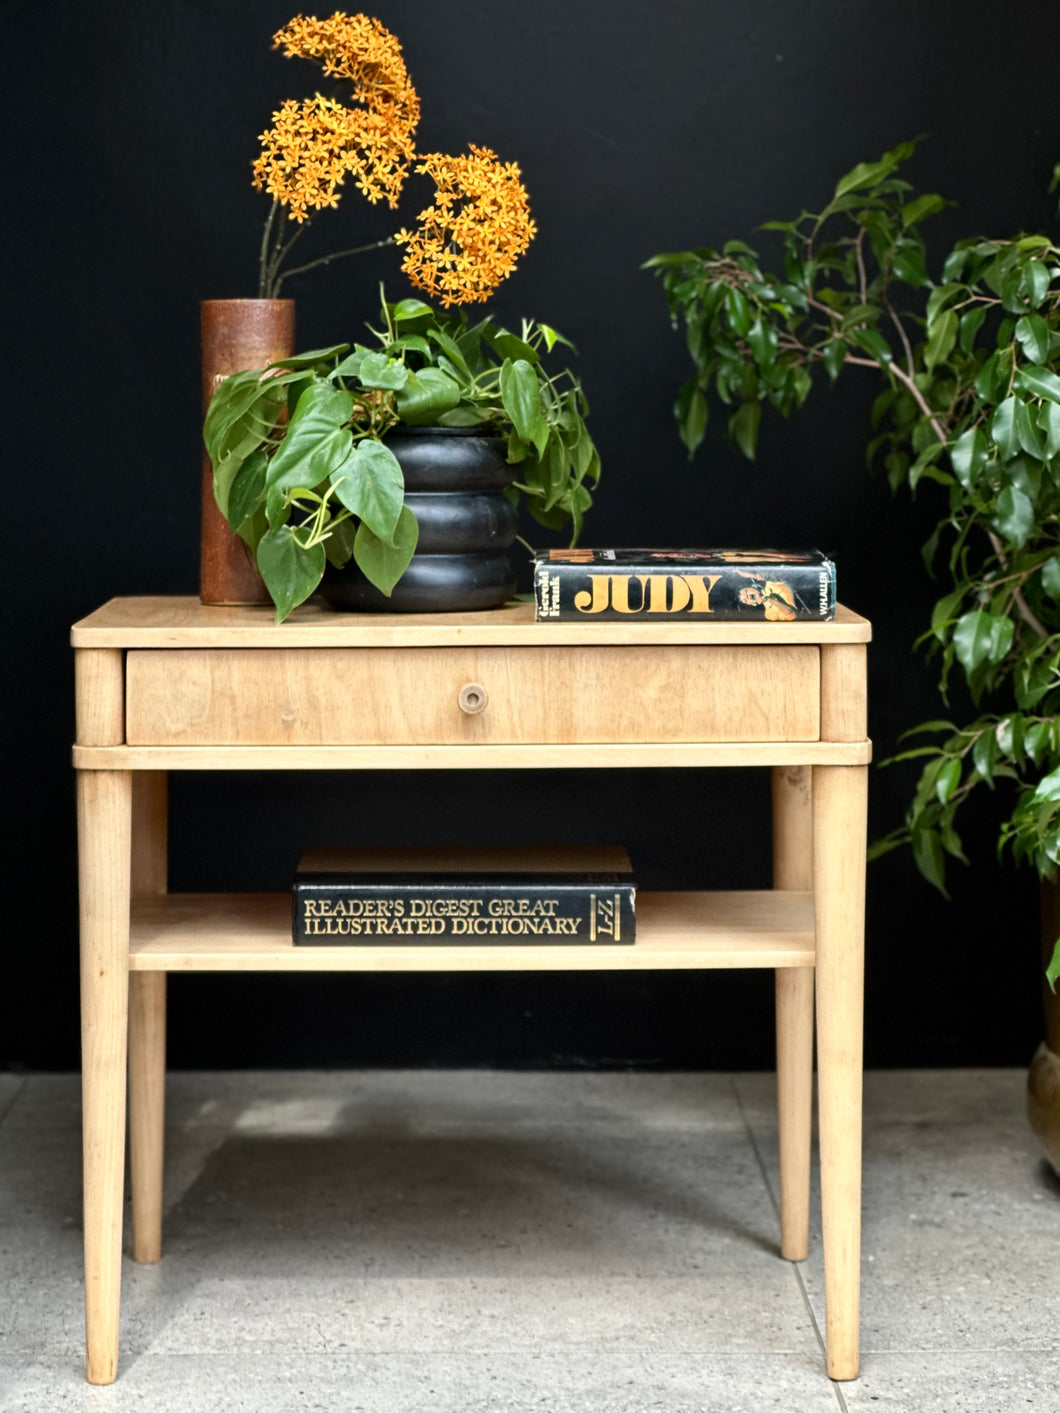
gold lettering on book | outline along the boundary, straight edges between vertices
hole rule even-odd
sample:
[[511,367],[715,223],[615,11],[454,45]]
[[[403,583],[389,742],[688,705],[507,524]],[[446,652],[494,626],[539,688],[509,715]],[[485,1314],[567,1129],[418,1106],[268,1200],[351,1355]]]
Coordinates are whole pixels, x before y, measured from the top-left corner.
[[573,599],[574,606],[580,613],[595,614],[610,609],[617,613],[630,614],[646,611],[650,613],[679,613],[687,611],[696,614],[711,614],[710,593],[722,575],[629,574],[625,575],[607,575],[595,574],[590,576],[591,590],[578,590]]

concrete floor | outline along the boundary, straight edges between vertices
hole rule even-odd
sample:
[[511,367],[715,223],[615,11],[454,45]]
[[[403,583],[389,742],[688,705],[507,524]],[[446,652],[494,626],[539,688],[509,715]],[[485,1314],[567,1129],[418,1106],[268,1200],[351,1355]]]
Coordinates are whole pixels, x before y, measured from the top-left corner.
[[159,1413],[479,1413],[542,1409],[542,1413],[862,1413],[1048,1413],[1060,1407],[1060,1184],[1042,1162],[1024,1121],[1022,1071],[869,1074],[866,1082],[862,1378],[834,1386],[823,1372],[820,1238],[816,1213],[809,1261],[794,1267],[777,1256],[774,1088],[771,1076],[436,1072],[173,1074],[169,1082],[165,1260],[152,1268],[125,1262],[120,1380],[99,1390],[83,1383],[78,1078],[0,1075],[0,1408],[6,1413],[155,1410]]

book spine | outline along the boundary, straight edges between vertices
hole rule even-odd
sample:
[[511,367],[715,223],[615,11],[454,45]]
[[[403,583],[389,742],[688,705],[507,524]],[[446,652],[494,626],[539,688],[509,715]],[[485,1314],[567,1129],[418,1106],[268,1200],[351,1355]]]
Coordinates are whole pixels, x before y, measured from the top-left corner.
[[635,937],[635,886],[624,882],[588,886],[543,884],[399,885],[313,882],[296,882],[293,889],[293,944],[311,946],[430,945],[434,944],[593,945],[633,944]]
[[534,574],[535,612],[536,621],[687,621],[829,621],[834,619],[836,603],[835,568],[830,561],[812,565],[764,564],[718,565],[705,570],[700,566],[623,566],[620,572],[605,565],[566,564],[537,561]]

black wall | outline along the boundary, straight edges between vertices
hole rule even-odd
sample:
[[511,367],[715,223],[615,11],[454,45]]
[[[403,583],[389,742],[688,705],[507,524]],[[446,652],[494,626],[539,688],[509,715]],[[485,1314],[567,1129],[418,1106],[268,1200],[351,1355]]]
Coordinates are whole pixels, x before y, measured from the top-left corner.
[[[795,422],[765,418],[757,467],[726,448],[717,418],[694,465],[685,461],[669,413],[686,361],[654,279],[637,268],[654,251],[754,235],[759,223],[823,203],[840,173],[907,137],[927,134],[909,176],[959,201],[931,229],[936,251],[961,235],[1056,227],[1047,185],[1060,145],[1054,81],[1060,10],[1047,4],[904,0],[693,0],[427,4],[380,0],[372,12],[399,35],[423,103],[422,148],[454,151],[475,140],[521,163],[541,234],[494,306],[507,319],[532,312],[575,340],[605,472],[586,543],[817,543],[838,561],[841,599],[874,620],[870,729],[882,757],[907,725],[940,713],[931,669],[912,648],[937,595],[918,554],[939,510],[929,486],[913,504],[864,469],[872,374],[818,390]],[[255,139],[282,98],[312,92],[317,70],[269,51],[271,34],[294,10],[285,0],[11,1],[5,6],[7,405],[3,467],[9,494],[0,603],[4,642],[7,920],[0,985],[0,1063],[70,1069],[78,1058],[72,675],[68,625],[112,595],[197,591],[199,464],[197,300],[251,294],[264,202],[248,185]],[[717,974],[614,977],[173,978],[170,1062],[178,1066],[448,1064],[764,1067],[771,1063],[771,978]],[[304,842],[625,839],[644,887],[768,886],[770,845],[765,773],[637,772],[174,777],[170,882],[175,889],[283,888]],[[1035,879],[995,863],[992,800],[982,801],[966,830],[973,868],[955,873],[949,904],[923,884],[904,852],[871,865],[869,877],[867,1062],[890,1066],[1024,1063],[1039,1037]],[[404,291],[388,250],[293,281],[302,347],[352,338],[375,309],[377,284]],[[350,194],[307,240],[320,251],[384,235],[397,223]],[[874,770],[871,829],[879,835],[900,821],[911,776]]]

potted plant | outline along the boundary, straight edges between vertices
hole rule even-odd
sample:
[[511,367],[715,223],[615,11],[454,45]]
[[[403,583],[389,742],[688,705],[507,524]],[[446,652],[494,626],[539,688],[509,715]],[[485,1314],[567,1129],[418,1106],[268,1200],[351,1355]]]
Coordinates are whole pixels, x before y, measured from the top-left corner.
[[[576,539],[600,474],[600,460],[584,422],[588,405],[577,379],[567,368],[546,368],[547,357],[568,341],[547,325],[526,320],[517,335],[484,318],[471,326],[465,314],[444,314],[417,298],[382,303],[381,328],[369,330],[373,343],[337,346],[284,359],[263,369],[242,371],[223,382],[208,410],[204,430],[217,504],[231,527],[250,549],[281,621],[319,587],[331,565],[325,591],[342,607],[421,609],[489,607],[510,597],[515,585],[502,553],[516,536],[514,504],[524,496],[535,519],[555,529],[569,522]],[[412,564],[405,592],[393,594]]]
[[[318,64],[331,92],[284,101],[259,139],[261,148],[252,165],[254,187],[271,197],[259,250],[257,299],[204,300],[201,309],[204,414],[220,381],[237,371],[282,360],[294,352],[294,305],[280,296],[286,280],[341,259],[393,245],[405,247],[402,268],[416,288],[439,298],[443,306],[485,300],[512,270],[536,233],[517,164],[501,162],[490,148],[471,145],[464,156],[417,152],[415,141],[421,103],[407,71],[399,40],[373,17],[337,12],[327,18],[296,16],[273,35],[273,48]],[[294,249],[324,211],[337,207],[348,181],[372,205],[383,202],[395,210],[411,171],[433,179],[436,194],[412,225],[384,238],[321,254],[292,266]],[[204,464],[201,599],[208,603],[260,602],[263,589],[241,543],[233,538],[214,504],[211,467]]]
[[1041,881],[1047,1034],[1030,1074],[1030,1116],[1055,1166],[1060,1167],[1060,1002],[1052,990],[1060,962],[1060,252],[1047,235],[962,239],[946,257],[939,280],[930,278],[920,224],[946,204],[938,194],[918,194],[896,173],[915,147],[908,142],[844,175],[823,211],[767,225],[783,239],[783,274],[764,270],[754,249],[741,241],[656,257],[647,263],[662,275],[673,318],[684,320],[695,373],[681,389],[674,411],[690,456],[705,436],[711,390],[729,407],[728,435],[753,460],[763,404],[787,417],[804,403],[820,371],[832,384],[850,367],[875,370],[885,383],[873,407],[869,460],[882,462],[893,488],[937,482],[944,512],[925,549],[929,567],[944,550],[948,585],[921,640],[940,662],[942,695],[955,668],[964,675],[977,713],[970,721],[932,721],[912,730],[932,739],[895,757],[923,762],[904,824],[876,846],[874,853],[908,843],[922,874],[944,893],[947,859],[966,861],[955,823],[965,801],[982,787],[1007,786],[1007,811],[999,820],[998,847],[1036,870]]

